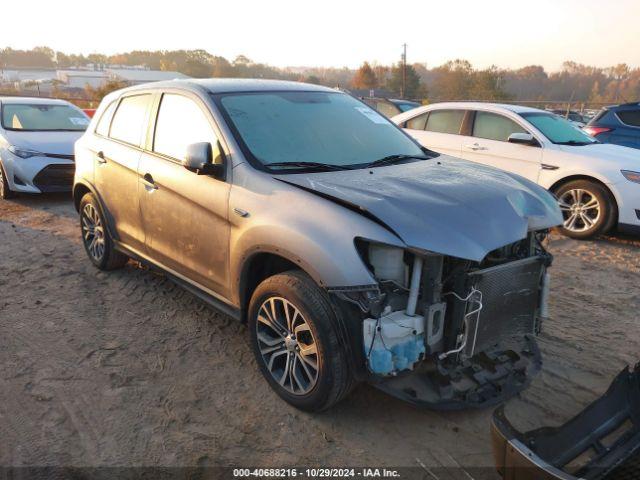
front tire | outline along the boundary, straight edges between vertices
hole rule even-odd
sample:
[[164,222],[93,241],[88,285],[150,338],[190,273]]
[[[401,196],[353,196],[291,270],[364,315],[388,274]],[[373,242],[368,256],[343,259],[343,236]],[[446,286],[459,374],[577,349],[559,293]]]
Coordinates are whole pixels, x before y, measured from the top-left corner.
[[579,239],[587,239],[606,232],[610,230],[615,222],[617,212],[615,202],[608,191],[597,183],[587,180],[575,180],[561,186],[555,191],[563,217],[562,233],[572,238]]
[[80,226],[82,234],[82,239],[85,250],[92,263],[98,268],[102,270],[111,270],[123,267],[128,262],[128,256],[116,250],[106,227],[106,223],[99,204],[93,194],[87,193],[82,197],[79,208],[80,214]]
[[338,339],[337,319],[327,294],[316,285],[314,281],[301,271],[290,271],[267,278],[257,287],[250,301],[248,322],[251,344],[257,363],[266,380],[279,396],[293,406],[306,411],[321,411],[329,408],[341,400],[351,391],[354,381],[347,362],[347,356]]
[[0,199],[7,200],[15,197],[15,192],[12,191],[9,186],[4,169],[0,162]]

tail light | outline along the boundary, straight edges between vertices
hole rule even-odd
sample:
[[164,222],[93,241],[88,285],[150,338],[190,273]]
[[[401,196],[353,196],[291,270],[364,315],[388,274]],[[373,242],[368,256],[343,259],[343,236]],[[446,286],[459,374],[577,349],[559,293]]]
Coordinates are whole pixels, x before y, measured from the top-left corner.
[[593,137],[595,137],[600,134],[612,131],[612,129],[610,128],[604,127],[590,126],[586,126],[582,128],[584,132]]

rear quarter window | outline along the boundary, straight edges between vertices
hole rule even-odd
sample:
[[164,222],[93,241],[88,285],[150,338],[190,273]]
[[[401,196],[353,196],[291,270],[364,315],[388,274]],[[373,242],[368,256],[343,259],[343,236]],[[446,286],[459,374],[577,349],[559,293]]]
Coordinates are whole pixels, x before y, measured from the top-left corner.
[[100,118],[96,127],[96,133],[103,136],[108,136],[112,117],[116,107],[118,101],[112,101],[106,108],[102,114]]
[[417,116],[411,119],[406,122],[406,127],[404,128],[415,130],[424,130],[426,125],[427,118],[429,114],[428,112]]
[[638,110],[629,110],[621,111],[617,112],[617,115],[624,124],[636,127],[640,127],[640,109]]
[[122,99],[114,115],[109,134],[109,137],[135,146],[140,146],[143,134],[146,130],[147,126],[147,112],[151,97],[150,93],[125,97]]

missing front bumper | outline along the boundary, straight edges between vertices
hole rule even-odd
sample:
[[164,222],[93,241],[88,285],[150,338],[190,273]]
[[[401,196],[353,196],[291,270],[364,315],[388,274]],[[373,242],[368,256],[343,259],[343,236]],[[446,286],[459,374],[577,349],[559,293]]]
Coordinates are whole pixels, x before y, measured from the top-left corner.
[[640,362],[632,372],[627,366],[614,380],[606,393],[571,420],[557,428],[546,427],[524,433],[519,432],[510,424],[501,408],[494,413],[492,429],[492,440],[497,469],[505,480],[549,480],[553,479],[568,480],[584,479],[589,480],[640,479]]
[[412,372],[377,381],[373,385],[391,395],[418,406],[438,410],[457,410],[495,406],[525,389],[541,368],[541,355],[534,338],[526,334],[523,348],[517,352],[512,350],[505,351],[483,352],[458,364],[437,361],[423,364],[420,368]]

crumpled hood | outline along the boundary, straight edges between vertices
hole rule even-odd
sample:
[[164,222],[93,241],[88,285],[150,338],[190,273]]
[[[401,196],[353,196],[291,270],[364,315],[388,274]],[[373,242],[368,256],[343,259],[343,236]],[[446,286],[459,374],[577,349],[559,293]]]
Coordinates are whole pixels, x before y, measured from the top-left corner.
[[277,179],[355,206],[374,216],[394,231],[408,246],[479,262],[491,251],[526,237],[528,231],[553,227],[562,223],[562,215],[553,197],[541,187],[521,177],[496,169],[442,155],[435,159],[368,169],[302,174],[277,175]]
[[20,131],[6,131],[5,134],[9,143],[18,147],[38,151],[44,153],[63,155],[73,155],[74,151],[74,144],[84,133],[83,131],[77,132],[59,131],[55,132],[51,131],[38,132]]

